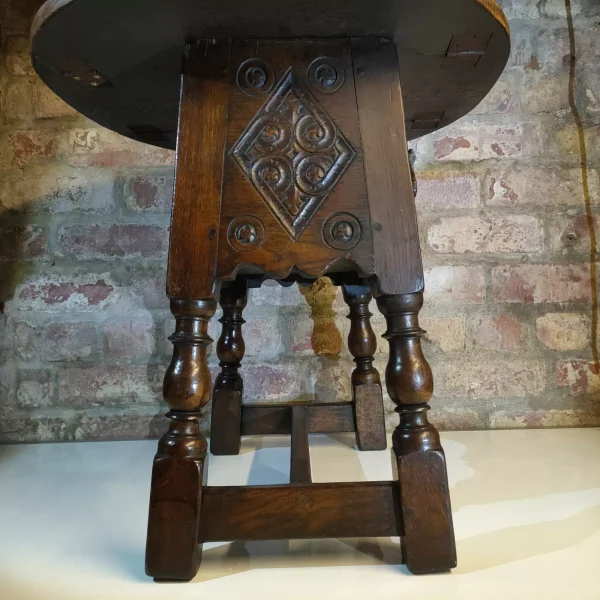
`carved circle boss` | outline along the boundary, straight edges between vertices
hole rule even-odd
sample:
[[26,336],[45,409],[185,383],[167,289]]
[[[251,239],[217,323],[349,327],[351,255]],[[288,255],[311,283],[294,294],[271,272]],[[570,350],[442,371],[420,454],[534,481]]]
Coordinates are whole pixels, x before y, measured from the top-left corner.
[[265,230],[262,221],[256,217],[248,215],[235,218],[231,222],[228,229],[228,241],[233,248],[240,252],[249,252],[256,249],[261,246],[265,239]]
[[275,81],[275,77],[272,68],[263,60],[256,58],[252,58],[243,62],[238,69],[237,78],[238,87],[248,96],[259,96],[268,93],[272,88]]
[[323,228],[323,238],[326,244],[335,249],[342,250],[348,250],[354,248],[360,240],[362,231],[359,221],[352,215],[348,213],[337,213],[330,216],[325,222]]
[[340,89],[345,81],[345,72],[343,67],[339,61],[330,57],[320,57],[313,61],[308,68],[308,79],[311,85],[315,90],[326,93],[333,93]]

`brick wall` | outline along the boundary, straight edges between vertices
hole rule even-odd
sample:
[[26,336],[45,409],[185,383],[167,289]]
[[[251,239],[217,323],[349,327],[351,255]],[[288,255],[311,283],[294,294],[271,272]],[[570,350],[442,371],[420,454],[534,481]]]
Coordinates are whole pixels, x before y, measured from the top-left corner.
[[[577,129],[568,104],[569,42],[563,0],[502,0],[513,32],[513,52],[506,73],[484,102],[459,123],[415,143],[420,188],[418,202],[422,244],[427,271],[427,303],[423,313],[425,347],[436,377],[433,419],[444,428],[526,427],[600,425],[600,376],[592,360],[590,238],[585,213]],[[0,441],[33,441],[138,438],[156,435],[162,427],[161,378],[171,356],[167,336],[174,330],[164,290],[173,154],[124,139],[77,115],[45,88],[32,72],[27,56],[27,29],[38,0],[14,0],[0,4],[3,50],[0,71],[2,119],[0,125],[0,216],[1,294]],[[350,398],[351,359],[343,344],[349,328],[342,299],[324,279],[308,291],[269,285],[252,293],[246,316],[247,357],[244,367],[248,400],[271,401]],[[587,144],[590,199],[593,213],[598,213],[600,148],[600,12],[595,0],[573,0],[578,66],[575,90]],[[383,372],[386,356],[383,340],[377,353],[377,365]],[[378,334],[385,329],[379,313],[374,319]],[[397,421],[388,404],[390,427]],[[219,334],[216,320],[211,326],[213,338]]]

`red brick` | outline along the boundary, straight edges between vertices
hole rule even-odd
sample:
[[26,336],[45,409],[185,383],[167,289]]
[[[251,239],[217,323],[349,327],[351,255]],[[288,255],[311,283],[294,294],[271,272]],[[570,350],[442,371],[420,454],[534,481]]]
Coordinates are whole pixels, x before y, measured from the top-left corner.
[[549,313],[539,317],[536,321],[536,330],[538,339],[543,345],[552,350],[568,351],[585,349],[589,344],[590,335],[591,329],[590,320],[587,315],[580,313]]
[[135,141],[105,129],[90,129],[76,128],[69,131],[61,146],[61,151],[66,155],[66,159],[71,166],[78,167],[116,167],[121,168],[131,166],[143,167],[148,166],[174,166],[174,152]]
[[156,329],[155,325],[152,319],[116,319],[108,322],[104,327],[104,348],[106,357],[110,359],[118,359],[122,358],[127,359],[146,358],[154,354],[156,347],[155,341]]
[[4,226],[0,226],[0,260],[22,260],[39,259],[44,257],[46,253],[47,241],[47,236],[46,232],[42,227],[30,225],[8,225]]
[[54,165],[42,167],[28,168],[26,178],[21,169],[14,169],[4,174],[0,181],[0,204],[3,208],[15,211],[30,213],[100,212],[101,213],[109,212],[114,208],[113,195],[114,178],[110,173],[80,172]]
[[480,148],[479,159],[518,158],[528,153],[525,147],[525,142],[526,136],[531,136],[531,132],[526,133],[523,126],[483,126],[479,128],[480,132]]
[[15,293],[16,307],[22,310],[43,311],[75,311],[102,310],[119,298],[119,292],[116,285],[107,274],[98,274],[88,273],[84,275],[74,276],[65,275],[33,276],[18,286]]
[[435,304],[480,304],[484,302],[485,296],[485,273],[483,267],[479,266],[436,266],[427,270],[425,274],[426,301]]
[[515,318],[509,315],[503,314],[501,315],[486,315],[476,318],[474,324],[473,340],[474,346],[492,350],[511,351],[516,351],[522,348],[525,342],[527,330],[525,325]]
[[128,208],[133,212],[171,213],[172,202],[174,187],[174,180],[173,176],[140,175],[127,181],[124,187],[125,200]]
[[29,359],[35,357],[47,362],[89,359],[97,352],[97,339],[95,323],[89,322],[68,322],[64,323],[56,322],[33,327],[23,321],[16,325],[16,348],[22,358]]
[[126,224],[124,225],[76,225],[63,227],[59,231],[59,241],[61,246],[66,252],[74,254],[80,260],[106,259],[111,260],[119,258],[163,258],[166,254],[168,243],[168,231],[166,227],[154,225],[138,224]]
[[492,271],[493,295],[496,302],[513,303],[561,303],[566,302],[589,301],[591,291],[589,269],[588,265],[574,264],[559,264],[555,265],[516,265],[496,267]]
[[541,393],[545,387],[545,365],[540,362],[528,362],[524,361],[514,362],[487,362],[479,360],[475,362],[462,361],[456,364],[449,363],[441,365],[443,394],[471,399],[486,399],[508,397],[525,397]]
[[453,160],[460,161],[477,160],[479,153],[478,143],[476,136],[469,136],[459,135],[455,137],[451,137],[448,135],[434,142],[433,146],[434,152],[434,157],[439,161]]
[[600,391],[600,371],[597,364],[589,360],[573,358],[559,361],[556,364],[553,381],[556,386],[563,387],[568,387],[571,395],[575,396],[584,395],[597,395]]
[[59,393],[60,405],[65,406],[87,408],[94,406],[105,406],[154,403],[159,401],[163,374],[163,369],[149,369],[147,365],[110,366],[94,365],[89,367],[75,367],[65,368],[59,371]]
[[543,249],[543,230],[537,218],[526,215],[515,215],[504,217],[481,217],[469,216],[444,218],[429,228],[427,239],[429,246],[435,251],[441,253],[510,253],[525,252],[529,253],[538,252]]
[[417,173],[418,181],[418,193],[416,199],[418,211],[433,212],[462,208],[473,208],[479,205],[480,185],[477,174],[473,172],[421,172]]
[[432,134],[432,140],[424,143],[433,143],[433,156],[438,161],[474,161],[490,159],[509,158],[513,159],[529,155],[537,140],[537,135],[532,126],[526,125],[505,126],[499,125],[487,125],[479,123],[463,123],[461,127],[455,126],[444,130],[438,134]]
[[166,293],[166,272],[162,269],[157,271],[138,268],[129,283],[131,293],[135,303],[139,306],[150,310],[155,309],[169,309],[170,303]]
[[244,380],[244,391],[245,399],[249,402],[259,403],[265,401],[292,400],[298,399],[301,391],[301,379],[299,367],[293,364],[263,365],[249,365],[245,364],[241,367]]
[[[535,205],[544,206],[567,205],[582,205],[582,181],[580,169],[564,168],[555,168],[549,169],[521,167],[499,171],[491,171],[486,178],[485,187],[485,203],[491,206],[506,206]],[[588,173],[588,179],[592,201],[598,203],[598,173],[591,168]]]
[[22,130],[9,133],[8,138],[8,142],[9,164],[15,166],[24,166],[32,161],[36,159],[47,159],[53,156],[56,148],[55,137],[55,133],[51,131]]

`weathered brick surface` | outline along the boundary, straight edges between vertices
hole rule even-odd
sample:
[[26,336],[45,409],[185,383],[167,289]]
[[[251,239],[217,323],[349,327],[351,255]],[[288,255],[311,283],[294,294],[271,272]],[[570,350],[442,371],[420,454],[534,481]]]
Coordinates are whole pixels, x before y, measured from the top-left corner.
[[479,266],[437,266],[427,270],[425,274],[426,300],[434,304],[482,304],[486,296],[484,267]]
[[103,331],[105,357],[109,359],[130,359],[149,358],[156,350],[156,328],[152,318],[144,319],[112,319],[105,324]]
[[[563,0],[500,0],[511,22],[512,50],[507,69],[484,100],[459,122],[414,142],[419,190],[417,202],[426,285],[426,305],[422,313],[423,345],[436,379],[431,418],[439,427],[453,429],[600,425],[600,370],[594,360],[592,297],[597,291],[592,280],[590,227],[597,229],[600,206],[600,4],[592,0],[571,0],[577,44],[575,93],[587,154],[587,169],[582,176],[579,133],[568,104],[570,46]],[[174,153],[128,140],[82,117],[44,86],[34,73],[29,56],[28,27],[42,0],[0,0],[0,262],[2,273],[0,287],[0,442],[93,440],[156,437],[165,429],[160,385],[172,352],[173,321],[165,291],[168,233],[174,181]],[[351,398],[352,358],[345,344],[350,327],[342,294],[323,282],[310,291],[270,283],[250,292],[245,318],[246,355],[243,366],[246,402],[337,401]],[[388,354],[387,342],[380,338],[374,361],[383,378]],[[372,301],[373,327],[379,337],[386,331],[386,323]],[[390,429],[398,420],[387,395],[384,405]],[[208,328],[215,341],[221,330],[219,310]],[[208,351],[212,377],[219,372],[214,344]],[[208,432],[210,405],[203,427]]]
[[113,225],[79,225],[67,226],[60,229],[58,236],[60,248],[66,253],[70,253],[79,260],[109,260],[138,258],[139,259],[150,259],[165,258],[167,249],[167,229],[163,226],[140,224],[129,224]]
[[41,275],[31,276],[17,286],[10,306],[18,310],[41,311],[90,311],[103,310],[119,297],[119,289],[108,274],[95,274],[91,273],[79,274],[73,274]]
[[169,175],[155,175],[139,176],[128,178],[124,183],[124,195],[127,206],[129,210],[135,213],[141,212],[154,213],[169,213],[171,210],[174,187],[174,179],[172,171]]
[[427,236],[428,244],[433,251],[440,253],[537,253],[543,249],[543,232],[539,220],[532,216],[516,215],[503,217],[470,216],[460,217],[448,217],[437,222],[428,229]]
[[579,313],[548,313],[536,319],[536,331],[538,339],[545,347],[551,350],[564,351],[578,351],[584,349],[589,345],[591,326],[590,319],[587,314]]
[[526,325],[511,315],[503,314],[497,315],[485,315],[475,318],[473,324],[473,343],[475,349],[483,349],[515,352],[524,351],[524,345],[526,341],[527,331]]
[[590,266],[583,264],[555,264],[553,265],[516,265],[496,267],[492,271],[492,283],[494,299],[501,303],[564,303],[568,302],[589,301],[591,296]]

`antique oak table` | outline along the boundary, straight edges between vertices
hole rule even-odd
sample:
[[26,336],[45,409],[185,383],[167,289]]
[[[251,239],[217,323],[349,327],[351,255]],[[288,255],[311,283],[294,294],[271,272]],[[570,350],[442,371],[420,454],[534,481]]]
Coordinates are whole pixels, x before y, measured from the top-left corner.
[[[138,141],[178,150],[167,289],[176,323],[174,355],[163,385],[171,427],[160,443],[153,470],[145,571],[156,579],[190,580],[200,565],[202,541],[336,537],[401,536],[404,561],[413,573],[438,572],[457,565],[444,454],[436,430],[426,419],[433,388],[432,373],[421,350],[418,314],[423,302],[423,276],[407,141],[447,125],[476,107],[498,78],[509,55],[509,32],[504,16],[494,0],[47,0],[33,22],[32,62],[42,79],[68,103],[98,123]],[[330,404],[242,405],[243,381],[239,370],[244,353],[243,317],[248,287],[258,287],[266,279],[306,285],[325,275],[342,288],[352,319],[348,345],[355,359],[352,401]],[[394,481],[312,485],[307,433],[354,431],[360,450],[381,450],[386,444],[380,377],[372,362],[377,342],[369,321],[372,295],[386,319],[390,356],[386,372],[387,389],[401,419],[393,435]],[[292,433],[291,484],[282,486],[206,487],[207,443],[200,431],[200,419],[213,392],[211,453],[239,454],[241,435]],[[223,309],[222,334],[216,346],[221,368],[213,390],[206,359],[208,324],[219,302]]]

